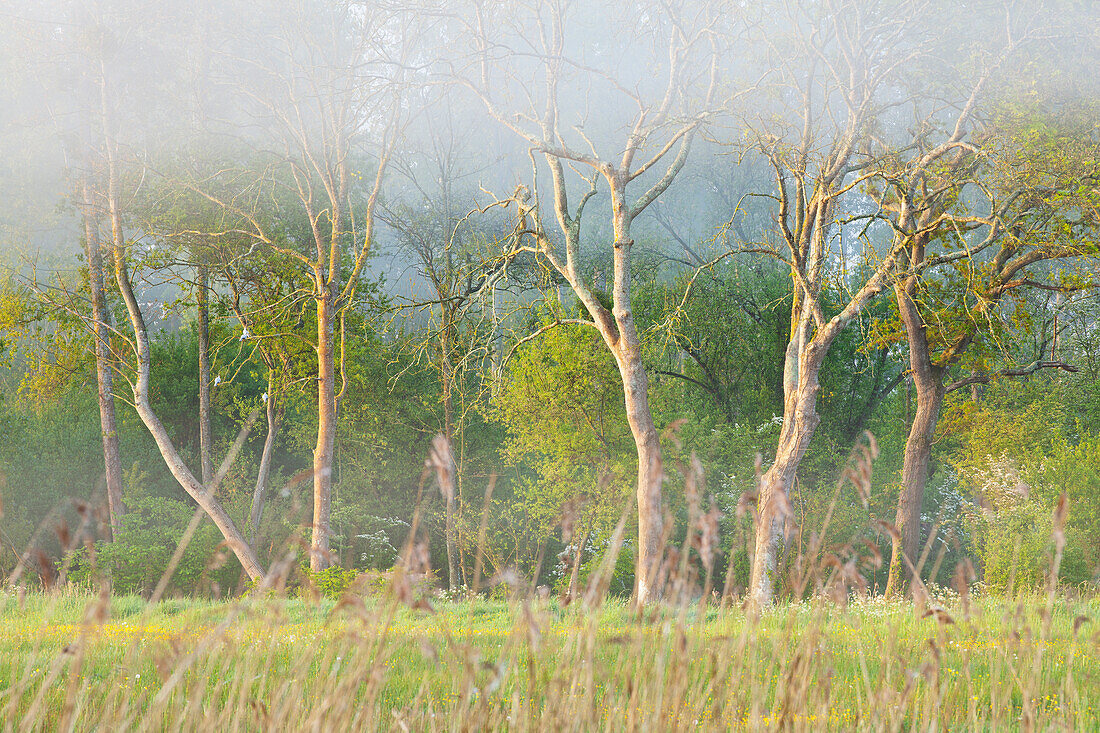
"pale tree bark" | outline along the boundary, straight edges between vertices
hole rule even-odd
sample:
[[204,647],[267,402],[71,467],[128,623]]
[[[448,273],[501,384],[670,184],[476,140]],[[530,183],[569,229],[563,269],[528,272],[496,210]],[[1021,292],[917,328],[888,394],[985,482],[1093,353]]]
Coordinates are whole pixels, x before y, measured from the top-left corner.
[[631,296],[630,251],[633,245],[630,228],[634,217],[626,200],[625,182],[615,186],[622,178],[616,177],[611,180],[614,237],[614,276],[612,290],[614,329],[602,328],[601,334],[614,355],[623,384],[627,418],[635,445],[638,459],[637,499],[638,509],[638,597],[643,603],[661,592],[652,586],[662,556],[663,522],[662,490],[663,470],[660,441],[649,403],[649,380],[642,358],[641,344],[633,316]]
[[[164,427],[150,405],[149,392],[151,361],[147,329],[129,277],[120,223],[117,223],[117,214],[112,212],[112,227],[115,231],[113,253],[116,280],[127,309],[134,337],[134,348],[137,360],[137,377],[133,385],[134,407],[156,442],[168,468],[179,483],[213,521],[222,534],[228,546],[252,580],[262,580],[264,571],[254,551],[218,501],[194,475],[183,460]],[[116,208],[114,195],[109,195],[112,210]]]
[[203,509],[222,533],[227,545],[241,563],[242,567],[252,580],[261,580],[265,573],[255,553],[219,502],[194,475],[183,460],[164,427],[150,405],[149,394],[151,359],[147,329],[128,272],[123,234],[115,193],[112,189],[108,195],[112,223],[113,253],[116,281],[127,308],[134,339],[133,345],[137,361],[137,377],[133,384],[134,407],[156,442],[169,470],[184,489]]
[[110,526],[112,534],[118,529],[121,518],[125,511],[122,496],[122,473],[115,405],[112,391],[113,379],[113,357],[109,344],[110,335],[101,243],[98,218],[95,213],[95,206],[89,181],[86,176],[82,182],[83,218],[85,230],[85,254],[89,270],[89,287],[92,310],[92,324],[97,382],[97,392],[100,415],[101,437],[105,469],[105,480]]
[[[602,157],[582,131],[579,138],[586,151],[570,146],[563,132],[569,126],[559,119],[564,108],[559,98],[568,56],[565,8],[555,5],[541,23],[540,38],[530,41],[542,49],[541,81],[529,83],[541,84],[543,96],[525,110],[507,110],[498,105],[490,79],[494,70],[508,76],[507,62],[490,62],[488,50],[501,51],[499,41],[486,32],[490,22],[478,9],[473,38],[481,57],[479,81],[463,80],[498,122],[528,142],[543,158],[553,181],[550,196],[562,241],[559,245],[543,226],[537,193],[533,202],[525,189],[513,196],[520,211],[520,221],[532,244],[512,252],[531,251],[544,260],[566,280],[615,359],[622,383],[626,414],[637,454],[638,553],[636,571],[636,597],[641,604],[658,599],[662,590],[654,585],[663,554],[662,458],[660,441],[649,402],[649,381],[632,307],[631,279],[632,223],[667,190],[683,168],[695,136],[708,116],[716,95],[716,58],[713,37],[706,26],[694,32],[666,5],[672,29],[667,40],[667,65],[660,70],[667,84],[660,99],[648,104],[640,95],[627,93],[627,102],[635,111],[620,153]],[[609,188],[612,235],[613,278],[610,310],[603,305],[579,271],[581,224],[586,205],[596,194],[601,180]],[[580,178],[590,189],[571,207],[566,168],[586,167],[591,174]],[[683,95],[687,74],[700,71],[707,80],[698,100],[685,101]],[[629,197],[630,184],[660,166],[661,172],[640,195]],[[702,62],[698,68],[687,70],[693,60]]]
[[216,498],[201,481],[196,478],[182,458],[150,404],[151,351],[147,327],[130,278],[120,200],[117,153],[106,70],[100,66],[100,95],[106,174],[106,202],[111,234],[111,249],[116,283],[127,310],[133,338],[131,343],[136,360],[136,378],[131,382],[135,409],[154,439],[169,470],[184,489],[215,523],[229,547],[252,580],[262,580],[264,571],[254,551]]
[[[841,184],[852,162],[854,133],[864,122],[858,115],[851,116],[847,134],[841,136],[840,150],[833,150],[833,165],[815,174],[817,181],[808,180],[805,168],[796,167],[793,197],[785,176],[783,162],[773,156],[771,161],[776,173],[780,201],[778,220],[788,251],[795,288],[792,303],[792,328],[784,359],[784,404],[783,421],[774,461],[761,478],[757,500],[758,514],[748,600],[757,609],[772,604],[778,572],[777,559],[785,522],[792,516],[789,498],[800,465],[820,420],[816,407],[820,384],[820,370],[835,339],[890,282],[901,247],[893,243],[860,287],[853,291],[838,314],[826,320],[822,300],[824,268],[829,256],[828,242],[835,202],[845,189]],[[799,225],[790,227],[792,208]],[[815,192],[808,198],[804,197],[808,188]],[[811,141],[805,140],[803,150],[808,150]]]
[[[927,121],[921,134],[909,140],[889,141],[873,133],[883,112],[892,108],[895,75],[924,51],[903,32],[921,18],[913,10],[891,18],[861,13],[851,1],[829,13],[813,37],[796,37],[794,49],[809,60],[796,75],[788,71],[790,96],[799,104],[785,136],[767,128],[759,135],[759,148],[775,172],[779,247],[762,246],[790,267],[794,293],[791,335],[785,356],[783,425],[774,463],[762,478],[758,500],[759,517],[748,600],[757,608],[772,603],[776,578],[776,554],[796,472],[820,419],[816,410],[820,368],[836,336],[883,290],[935,266],[968,259],[990,247],[1003,231],[995,200],[986,215],[947,211],[969,180],[969,161],[976,146],[966,138],[980,95],[999,63],[995,58],[976,74],[965,99],[928,100],[931,110],[921,109],[919,100],[906,102]],[[837,212],[846,193],[862,188],[878,199],[881,209],[867,218],[890,221],[892,237],[879,252],[866,249],[860,279],[852,283],[846,244],[840,245],[840,262],[829,241],[840,229]],[[938,229],[966,232],[985,226],[989,235],[926,259],[922,249]],[[836,317],[826,318],[823,294],[829,267],[839,270],[842,304]],[[925,411],[913,439],[933,429],[936,410]],[[828,100],[843,100],[842,113],[826,109]],[[914,462],[910,468],[914,479],[928,470]],[[928,130],[942,131],[938,142]],[[924,396],[935,399],[935,391],[925,390]],[[890,190],[890,196],[881,196],[876,190]],[[1009,54],[1013,43],[998,51]],[[919,257],[908,251],[919,246]]]
[[[824,296],[829,267],[836,267],[845,278],[849,268],[834,252],[832,240],[838,229],[836,213],[844,195],[872,177],[876,158],[867,137],[874,123],[879,92],[890,83],[900,55],[907,53],[899,30],[912,21],[912,13],[885,20],[861,13],[852,1],[830,11],[826,18],[814,18],[812,8],[801,9],[808,17],[795,19],[792,52],[801,55],[784,66],[786,90],[795,102],[788,129],[777,133],[773,121],[765,120],[757,139],[760,151],[772,168],[775,179],[776,221],[779,246],[766,244],[762,247],[789,266],[793,289],[790,336],[784,356],[782,427],[774,461],[762,477],[756,499],[758,512],[748,598],[751,607],[760,608],[772,604],[779,570],[777,562],[784,526],[792,514],[789,498],[800,465],[820,421],[817,408],[821,368],[835,339],[892,280],[902,241],[894,237],[856,283],[842,282],[840,292],[846,297],[836,315],[827,319]],[[813,37],[801,35],[802,20],[822,24]],[[838,109],[826,109],[830,100],[844,100]],[[842,244],[840,257],[848,252]]]

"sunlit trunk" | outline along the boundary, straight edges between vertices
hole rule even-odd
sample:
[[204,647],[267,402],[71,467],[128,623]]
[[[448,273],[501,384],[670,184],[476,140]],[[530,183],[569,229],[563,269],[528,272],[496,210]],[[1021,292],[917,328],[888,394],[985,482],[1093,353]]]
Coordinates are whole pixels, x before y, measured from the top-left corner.
[[630,250],[633,245],[630,235],[631,220],[626,210],[624,191],[613,191],[613,219],[615,238],[614,251],[613,316],[616,333],[602,332],[615,357],[623,385],[626,414],[636,449],[638,461],[637,499],[638,505],[638,556],[636,574],[638,602],[645,603],[660,597],[661,589],[653,587],[663,553],[662,481],[664,477],[660,441],[648,400],[648,377],[643,362],[640,342],[632,312],[630,269]]
[[816,407],[820,370],[827,345],[807,344],[804,339],[809,329],[798,329],[789,347],[784,379],[786,393],[782,428],[774,463],[763,476],[757,501],[758,513],[752,567],[748,592],[750,603],[759,609],[772,603],[777,579],[777,559],[790,504],[789,498],[800,465],[820,420]]
[[313,518],[310,566],[312,571],[320,571],[330,566],[330,529],[332,474],[336,429],[336,377],[334,325],[334,296],[331,282],[326,282],[319,269],[315,274],[315,285],[318,289],[317,312],[318,418],[317,436],[313,462],[314,477]]
[[638,460],[637,498],[638,504],[638,566],[636,572],[639,601],[644,603],[659,597],[661,589],[653,587],[653,580],[657,573],[662,555],[663,520],[662,515],[662,482],[664,477],[659,436],[654,423],[648,401],[648,379],[636,348],[623,350],[629,352],[620,358],[619,369],[623,380],[627,417],[636,448]]

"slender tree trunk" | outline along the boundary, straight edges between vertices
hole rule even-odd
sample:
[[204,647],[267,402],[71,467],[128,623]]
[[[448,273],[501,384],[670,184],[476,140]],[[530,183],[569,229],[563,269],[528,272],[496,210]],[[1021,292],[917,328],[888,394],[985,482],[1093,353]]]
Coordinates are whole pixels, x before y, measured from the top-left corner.
[[332,279],[326,282],[319,268],[315,273],[315,284],[319,291],[317,302],[318,425],[313,464],[314,476],[314,502],[310,566],[313,571],[323,570],[330,565],[330,528],[332,473],[336,428],[336,379],[334,323],[335,305]]
[[[446,304],[442,308],[442,323],[440,339],[440,366],[444,423],[444,434],[449,444],[454,445],[453,400],[452,392],[453,382],[453,372],[449,357],[450,353],[453,324],[453,315]],[[456,500],[455,493],[453,490],[446,498],[445,535],[448,569],[448,586],[452,591],[458,587],[460,579],[457,561],[455,534],[455,520]]]
[[201,475],[203,483],[208,486],[214,475],[212,450],[210,371],[211,371],[209,337],[209,312],[207,295],[208,273],[205,265],[198,265],[197,270],[197,291],[196,295],[197,313],[198,357],[198,383]]
[[112,391],[113,384],[112,357],[109,348],[108,310],[106,304],[106,297],[101,245],[98,224],[94,212],[90,186],[86,178],[82,185],[85,233],[85,252],[89,270],[89,286],[92,309],[94,344],[102,445],[105,468],[105,478],[110,528],[113,536],[125,511],[122,499],[122,474],[115,406]]
[[149,399],[151,359],[147,328],[131,283],[126,262],[124,239],[118,205],[116,175],[112,159],[109,166],[108,201],[112,232],[112,248],[116,281],[126,306],[134,337],[134,344],[137,360],[137,378],[133,385],[134,403],[137,412],[155,440],[168,468],[183,488],[202,508],[220,530],[228,546],[241,563],[243,568],[253,581],[263,580],[264,572],[255,553],[219,502],[194,475],[180,456],[166,430],[151,407]]
[[283,414],[281,407],[277,408],[275,403],[274,384],[274,378],[269,373],[267,400],[265,407],[267,426],[267,431],[263,448],[251,505],[249,524],[249,542],[255,547],[256,536],[262,519],[266,498],[266,490],[271,468],[274,446],[277,434],[280,427]]
[[653,586],[663,554],[662,482],[664,477],[660,441],[648,400],[648,377],[643,363],[640,342],[632,312],[630,261],[630,251],[633,245],[630,233],[631,222],[623,189],[613,187],[614,262],[614,280],[612,288],[614,333],[601,331],[616,360],[623,385],[626,414],[636,448],[638,463],[637,499],[638,505],[638,558],[636,570],[638,602],[646,603],[659,597],[662,590]]
[[594,520],[590,519],[585,529],[580,538],[570,573],[570,577],[567,590],[567,598],[572,601],[578,598],[579,590],[579,573],[583,558],[583,553],[585,549],[588,539],[591,534],[591,528]]

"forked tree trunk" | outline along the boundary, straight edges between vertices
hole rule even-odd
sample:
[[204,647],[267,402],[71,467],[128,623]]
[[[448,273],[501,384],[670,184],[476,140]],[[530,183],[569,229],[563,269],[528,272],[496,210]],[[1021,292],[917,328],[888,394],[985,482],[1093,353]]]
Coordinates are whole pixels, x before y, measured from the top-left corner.
[[197,269],[197,291],[196,295],[198,351],[198,383],[201,473],[203,484],[208,487],[214,475],[212,452],[210,362],[209,329],[209,312],[207,295],[208,275],[206,267],[200,264]]
[[808,328],[796,334],[789,345],[784,374],[785,392],[783,423],[774,463],[762,476],[757,500],[758,514],[748,595],[750,604],[758,609],[772,604],[777,576],[777,560],[790,505],[789,498],[800,465],[820,420],[816,407],[820,368],[829,344],[805,344]]
[[319,268],[315,273],[315,286],[320,291],[316,304],[317,308],[318,420],[317,437],[313,460],[314,482],[314,500],[310,568],[314,571],[325,570],[331,563],[330,522],[331,506],[332,472],[336,430],[336,379],[334,321],[335,306],[331,271],[328,283]]
[[[777,550],[783,535],[783,525],[790,513],[789,497],[801,462],[820,421],[816,408],[817,397],[820,390],[820,372],[825,358],[835,339],[872,297],[880,291],[897,253],[892,252],[884,261],[880,268],[837,315],[825,322],[818,324],[813,312],[817,295],[811,300],[802,289],[796,286],[791,311],[791,334],[784,357],[784,406],[783,423],[774,462],[761,480],[752,570],[748,592],[749,603],[758,610],[773,602],[777,570]],[[809,251],[823,252],[830,205],[828,201],[818,208],[812,235],[817,241]]]
[[84,180],[82,186],[85,233],[85,252],[89,270],[89,287],[92,310],[97,386],[109,521],[112,537],[118,528],[125,509],[122,499],[122,474],[115,406],[112,391],[113,386],[112,357],[109,347],[108,311],[107,307],[101,245],[97,220],[94,213],[92,196],[88,181]]

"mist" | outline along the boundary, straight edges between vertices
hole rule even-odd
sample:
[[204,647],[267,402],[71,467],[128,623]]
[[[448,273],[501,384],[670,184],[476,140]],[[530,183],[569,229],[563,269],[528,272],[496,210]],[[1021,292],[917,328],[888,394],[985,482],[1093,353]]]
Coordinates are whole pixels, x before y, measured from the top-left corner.
[[[1000,459],[980,453],[980,410],[1007,415],[1036,393],[1001,394],[1017,378],[1087,427],[1100,362],[1095,319],[1100,12],[1094,2],[827,0],[596,2],[485,0],[165,0],[9,1],[0,7],[0,416],[14,437],[0,445],[0,469],[20,486],[3,521],[21,543],[69,495],[107,508],[94,542],[157,542],[183,533],[190,510],[229,562],[219,592],[270,581],[284,544],[300,541],[308,573],[393,569],[403,529],[415,525],[425,571],[453,591],[479,587],[487,531],[494,565],[579,598],[585,538],[629,544],[635,557],[616,582],[641,605],[669,597],[670,536],[720,545],[726,587],[711,566],[674,592],[727,595],[738,586],[753,609],[810,592],[794,580],[793,537],[811,547],[805,517],[823,515],[838,477],[845,487],[846,529],[883,511],[888,531],[863,537],[890,561],[851,581],[895,594],[921,585],[916,543],[929,535],[920,507],[986,502],[981,475]],[[126,588],[149,596],[165,592],[143,569]],[[1095,539],[1081,542],[1082,567],[1100,558]],[[557,548],[569,573],[544,566],[547,548]],[[986,546],[959,542],[953,564]],[[5,548],[4,571],[28,562]],[[53,467],[28,466],[29,455],[47,455]]]

